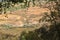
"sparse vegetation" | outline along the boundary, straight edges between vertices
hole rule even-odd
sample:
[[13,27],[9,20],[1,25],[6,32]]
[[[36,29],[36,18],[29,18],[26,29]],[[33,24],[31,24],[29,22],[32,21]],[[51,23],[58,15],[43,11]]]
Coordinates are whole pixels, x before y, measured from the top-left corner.
[[[60,29],[60,23],[57,22],[57,21],[59,17],[60,16],[57,16],[60,14],[59,11],[59,6],[57,10],[58,12],[55,11],[56,9],[53,7],[55,10],[50,12],[52,13],[49,15],[48,16],[46,12],[45,14],[39,22],[41,22],[42,19],[42,22],[49,22],[47,23],[51,22],[51,25],[49,26],[45,23],[47,25],[42,25],[42,27],[33,31],[26,33],[25,31],[25,33],[21,35],[20,40],[56,40],[60,40],[60,33],[59,35]],[[57,3],[56,7],[58,5]],[[50,0],[50,1],[51,1],[52,0]],[[55,1],[56,0],[54,0],[54,1]],[[24,38],[25,39],[23,39],[23,38]],[[57,14],[58,14],[58,15],[57,15]]]
[[[7,0],[3,2],[0,2],[0,14],[3,14],[1,15],[0,15],[1,19],[0,17],[0,23],[1,21],[0,25],[1,23],[0,28],[0,40],[60,40],[60,4],[58,0],[42,0],[44,1],[40,0],[24,0],[26,1],[20,0],[11,0],[7,1]],[[16,12],[12,12],[18,10],[18,9],[22,8],[20,9],[24,8],[25,9]],[[29,7],[31,4],[32,8],[32,11],[26,8],[31,8]],[[13,13],[11,14],[9,14],[7,18],[7,12],[10,11],[10,13]],[[46,8],[48,9],[45,9],[43,12],[42,9]],[[45,8],[46,4],[48,4],[48,6],[46,7]],[[6,14],[5,18],[4,16],[3,13],[4,14]],[[36,14],[35,12],[36,9]],[[44,11],[46,10],[46,12]],[[42,15],[42,19],[41,17]],[[32,12],[29,12],[30,11]],[[39,11],[41,12],[38,12]]]

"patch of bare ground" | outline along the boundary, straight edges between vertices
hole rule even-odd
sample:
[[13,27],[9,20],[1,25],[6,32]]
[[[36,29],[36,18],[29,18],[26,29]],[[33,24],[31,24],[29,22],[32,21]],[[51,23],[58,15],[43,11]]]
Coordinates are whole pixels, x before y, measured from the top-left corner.
[[[27,9],[25,10],[26,9],[16,11],[11,14],[8,14],[6,18],[5,15],[6,14],[0,15],[0,24],[8,24],[9,23],[15,25],[23,25],[25,23],[23,22],[25,18],[24,15],[30,16],[28,17],[30,21],[34,23],[35,20],[36,22],[36,20],[41,18],[39,17],[45,12],[51,13],[50,12],[50,10],[46,8],[34,7],[29,7],[27,11]],[[9,30],[4,29],[0,29],[0,35],[2,33],[3,34],[16,35],[20,34],[18,35],[20,35],[22,31],[31,31],[37,29],[35,28],[15,28],[11,29],[7,29]],[[40,15],[38,16],[33,17],[35,18],[29,18],[32,14],[35,15]],[[7,17],[8,17],[8,18],[7,19]],[[23,20],[23,21],[22,22],[22,20]]]
[[47,8],[43,8],[37,7],[30,7],[30,9],[29,7],[27,11],[29,15],[30,14],[39,15],[41,15],[45,12],[49,13],[51,11]]

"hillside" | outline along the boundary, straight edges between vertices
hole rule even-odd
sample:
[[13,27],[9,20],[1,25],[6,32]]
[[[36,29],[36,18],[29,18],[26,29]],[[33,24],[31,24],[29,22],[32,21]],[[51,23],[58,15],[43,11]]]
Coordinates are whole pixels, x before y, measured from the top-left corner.
[[37,21],[38,22],[40,18],[44,13],[44,12],[48,12],[50,15],[50,12],[48,8],[44,8],[36,7],[32,7],[28,8],[28,10],[22,9],[15,11],[10,14],[9,13],[0,15],[1,18],[0,19],[1,23],[0,21],[0,24],[11,24],[16,26],[20,26],[24,25],[24,21],[28,20],[28,21],[32,22]]
[[[14,1],[10,0],[12,2],[9,2],[6,0],[6,2],[0,3],[1,7],[0,8],[0,40],[21,40],[19,39],[23,40],[27,39],[25,40],[39,40],[42,36],[42,39],[40,40],[48,40],[49,39],[50,40],[49,36],[50,37],[51,37],[52,40],[55,40],[53,39],[57,37],[57,39],[56,40],[58,39],[59,40],[58,38],[59,36],[58,37],[57,32],[59,35],[60,29],[59,31],[60,26],[59,28],[60,24],[60,16],[59,12],[60,14],[60,9],[58,8],[60,8],[58,3],[53,1],[48,0],[50,1],[42,1],[42,2],[39,0],[35,1],[37,0],[33,1],[35,0],[31,0],[27,1],[28,0],[22,1],[22,2],[21,4],[19,0],[12,0]],[[56,34],[56,35],[54,34],[55,32]],[[53,38],[52,36],[53,34]],[[43,35],[40,35],[41,34]]]

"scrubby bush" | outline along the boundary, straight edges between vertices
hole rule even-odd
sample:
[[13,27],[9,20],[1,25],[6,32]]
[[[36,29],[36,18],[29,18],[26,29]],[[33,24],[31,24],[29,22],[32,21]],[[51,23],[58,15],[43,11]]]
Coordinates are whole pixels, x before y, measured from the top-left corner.
[[1,34],[0,32],[0,40],[17,40],[19,39],[15,36],[6,34]]
[[[52,27],[48,31],[47,28],[45,28],[45,26],[42,27],[33,31],[29,31],[28,33],[25,32],[20,36],[20,40],[60,40],[60,24],[57,24],[55,27],[54,25],[49,26]],[[22,37],[24,37],[22,38]],[[23,39],[24,38],[24,39]]]

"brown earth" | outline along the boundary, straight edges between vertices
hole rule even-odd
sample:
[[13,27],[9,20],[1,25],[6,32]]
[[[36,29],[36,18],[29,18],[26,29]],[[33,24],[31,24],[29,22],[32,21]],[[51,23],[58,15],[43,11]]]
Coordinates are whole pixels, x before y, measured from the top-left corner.
[[[33,14],[33,15],[39,15],[39,16],[37,16],[35,18],[31,18],[31,20],[29,21],[33,22],[36,21],[37,19],[40,19],[41,16],[40,15],[42,15],[44,12],[48,12],[50,14],[50,12],[49,9],[46,8],[39,8],[39,7],[30,7],[30,8],[28,8],[28,10],[27,9],[17,10],[18,11],[12,12],[12,14],[8,14],[7,16],[8,16],[8,18],[7,17],[5,17],[5,14],[2,15],[0,15],[0,24],[13,24],[13,25],[17,25],[17,26],[19,25],[20,26],[24,24],[24,22],[23,22],[26,18],[30,19],[29,18]],[[11,35],[17,35],[17,34],[20,34],[22,31],[26,30],[26,31],[34,30],[35,28],[13,28],[13,29],[8,29],[7,31],[6,29],[2,29],[0,28],[0,33],[3,33],[3,34],[9,34],[9,35],[11,34]],[[25,17],[25,15],[28,17]],[[22,21],[22,20],[24,20]],[[33,21],[32,20],[33,20]]]

